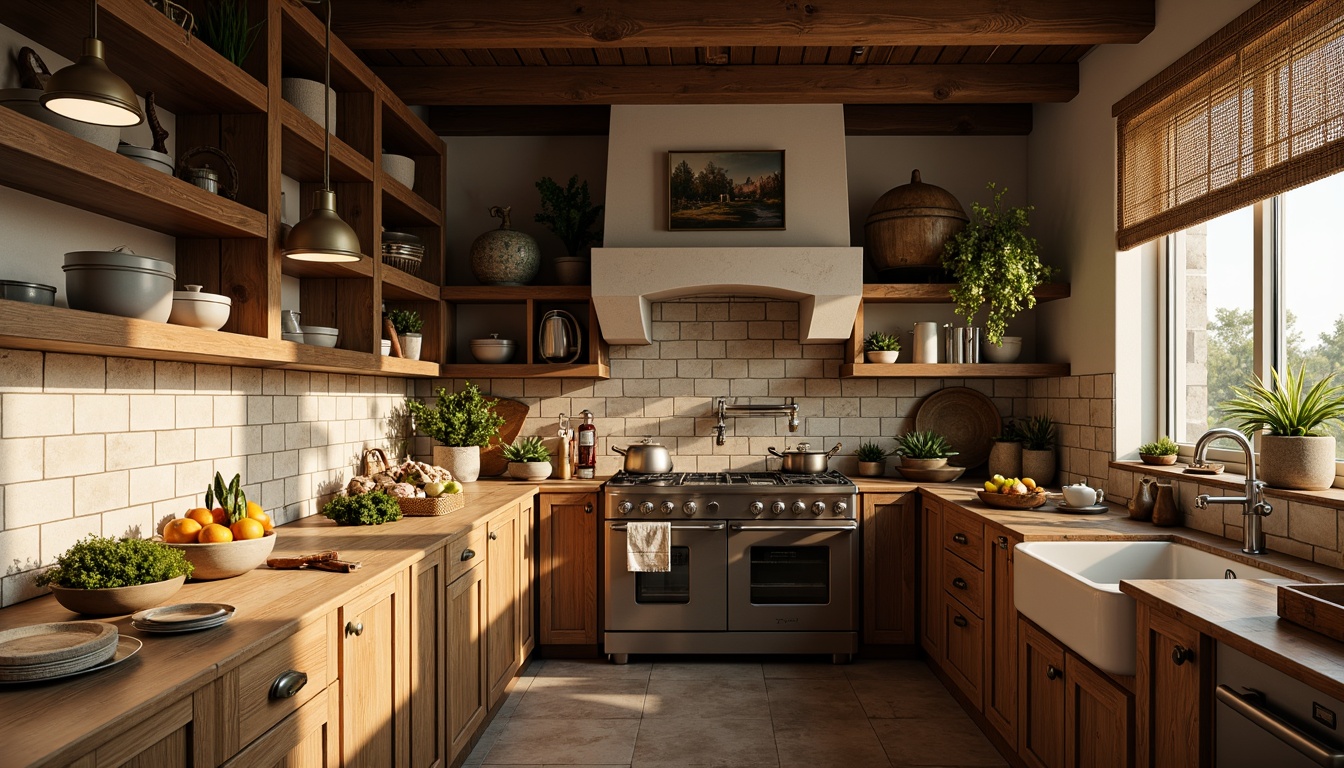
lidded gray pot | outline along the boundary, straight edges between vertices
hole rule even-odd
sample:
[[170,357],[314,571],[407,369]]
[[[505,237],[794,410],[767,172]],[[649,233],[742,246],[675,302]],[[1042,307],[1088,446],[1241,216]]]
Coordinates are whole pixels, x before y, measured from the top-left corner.
[[170,262],[135,254],[127,250],[117,249],[110,251],[82,251],[66,253],[63,268],[65,274],[67,300],[69,308],[166,323],[172,310],[175,267]]

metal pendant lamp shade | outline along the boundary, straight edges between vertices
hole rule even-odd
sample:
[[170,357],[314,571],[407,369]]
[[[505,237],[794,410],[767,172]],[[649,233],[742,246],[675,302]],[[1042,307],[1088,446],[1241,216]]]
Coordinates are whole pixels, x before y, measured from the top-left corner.
[[50,79],[39,101],[49,110],[65,117],[86,123],[116,127],[139,125],[145,118],[135,93],[128,83],[110,70],[105,62],[103,42],[97,37],[97,2],[94,0],[92,11],[92,35],[84,40],[83,55],[74,63],[58,71]]
[[292,228],[285,242],[284,257],[301,261],[334,262],[349,262],[358,261],[362,255],[360,242],[353,228],[343,221],[335,211],[335,193],[329,190],[321,190],[315,193],[312,212]]

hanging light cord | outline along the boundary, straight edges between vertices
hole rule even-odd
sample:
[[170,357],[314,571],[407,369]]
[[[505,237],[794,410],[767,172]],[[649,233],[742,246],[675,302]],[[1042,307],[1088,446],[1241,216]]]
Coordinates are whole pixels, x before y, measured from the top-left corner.
[[[324,152],[324,191],[331,192],[330,173],[330,138],[331,132],[330,121],[331,77],[330,71],[331,57],[330,51],[331,45],[332,0],[325,0],[326,13],[324,47],[325,51],[324,86]],[[314,5],[323,4],[323,0],[303,0],[304,4]]]
[[92,21],[92,29],[91,38],[98,38],[98,12],[99,8],[98,4],[98,0],[91,0],[92,11],[91,15]]

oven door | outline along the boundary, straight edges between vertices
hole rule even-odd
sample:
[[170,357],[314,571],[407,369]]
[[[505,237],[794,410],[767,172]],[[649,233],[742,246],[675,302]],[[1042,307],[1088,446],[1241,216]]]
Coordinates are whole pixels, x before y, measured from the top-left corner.
[[607,631],[721,631],[726,629],[726,524],[722,521],[671,523],[671,571],[666,573],[630,572],[627,568],[626,523],[610,520],[607,524],[605,570],[605,627]]
[[729,630],[734,631],[852,631],[856,630],[855,597],[858,534],[855,520],[837,521],[731,522],[728,543],[729,591]]

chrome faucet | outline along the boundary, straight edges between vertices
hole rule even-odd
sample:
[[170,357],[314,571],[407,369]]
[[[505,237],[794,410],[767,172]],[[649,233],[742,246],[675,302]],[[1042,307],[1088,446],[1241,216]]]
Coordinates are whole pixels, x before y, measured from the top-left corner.
[[1227,428],[1216,428],[1207,431],[1196,441],[1193,466],[1204,466],[1208,445],[1220,438],[1227,438],[1236,442],[1244,454],[1246,467],[1246,478],[1244,495],[1240,497],[1200,495],[1195,498],[1196,508],[1205,509],[1210,503],[1221,504],[1242,504],[1244,518],[1242,551],[1249,554],[1264,554],[1266,550],[1261,518],[1272,514],[1272,506],[1264,500],[1263,493],[1265,483],[1256,479],[1256,469],[1253,449],[1249,441],[1241,432]]
[[719,397],[716,402],[717,423],[713,426],[716,445],[723,446],[726,442],[726,429],[725,418],[730,415],[757,416],[774,416],[785,415],[789,417],[788,426],[790,432],[796,432],[800,426],[799,407],[790,397],[786,403],[776,404],[727,404],[727,397]]

